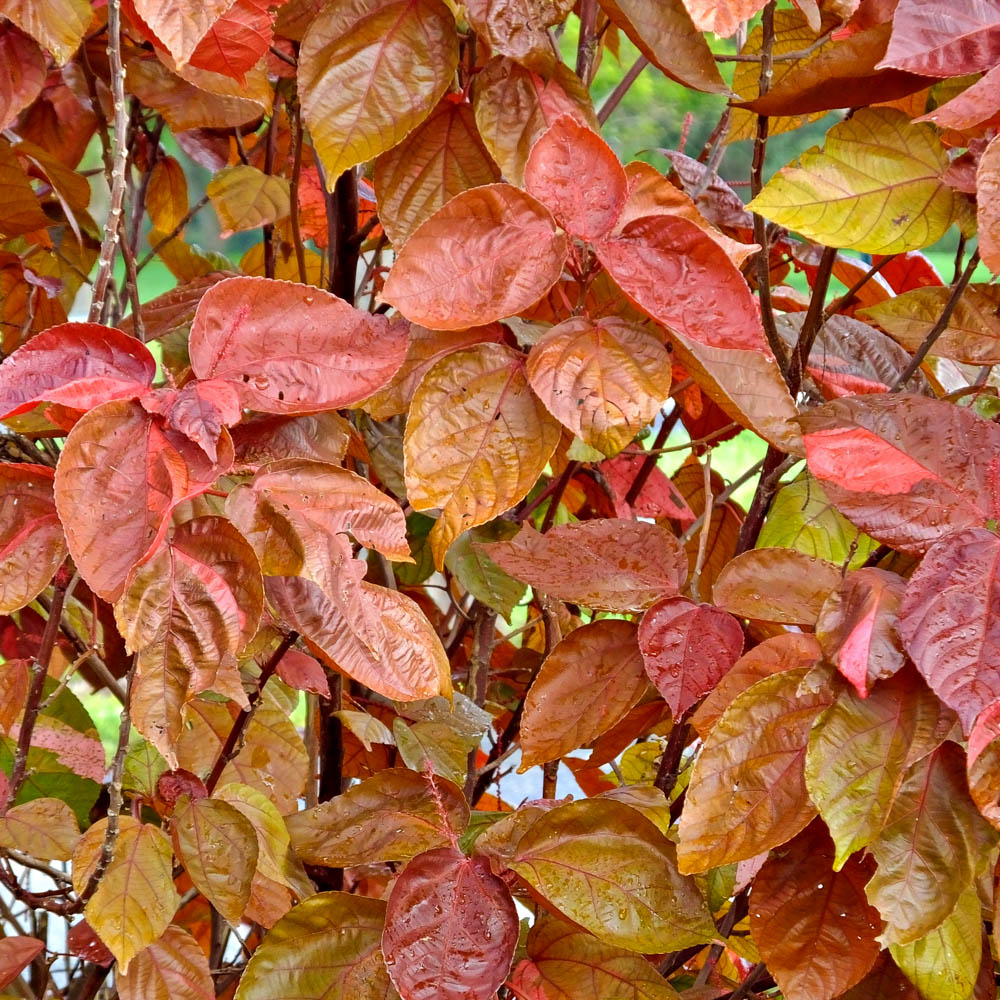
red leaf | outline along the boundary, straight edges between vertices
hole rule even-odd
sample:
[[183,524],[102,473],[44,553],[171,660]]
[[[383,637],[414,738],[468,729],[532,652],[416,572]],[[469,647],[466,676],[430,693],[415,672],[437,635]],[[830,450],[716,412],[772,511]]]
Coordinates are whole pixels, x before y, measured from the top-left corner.
[[950,535],[932,547],[908,583],[900,612],[899,631],[910,657],[935,693],[958,714],[967,734],[981,711],[1000,698],[1000,673],[995,669],[1000,659],[1000,538],[985,529],[970,528]]
[[325,698],[330,698],[329,684],[324,670],[315,658],[299,651],[291,649],[286,652],[277,665],[277,674],[283,682],[296,689],[316,694]]
[[383,297],[411,321],[437,330],[462,330],[519,313],[542,297],[560,277],[566,254],[566,239],[545,207],[529,195],[505,183],[478,187],[455,196],[416,230],[400,251],[383,290]]
[[204,294],[198,306],[190,336],[189,348],[192,368],[198,379],[219,379],[235,385],[243,407],[269,413],[303,413],[334,409],[358,402],[386,384],[404,360],[407,347],[406,326],[354,308],[338,297],[310,286],[256,277],[233,277],[217,283]]
[[741,273],[718,244],[693,222],[676,216],[656,215],[632,220],[621,231],[596,244],[595,249],[602,263],[628,298],[658,322],[697,342],[718,348],[753,350],[771,357],[755,302]]
[[66,938],[67,948],[71,954],[104,967],[110,966],[114,961],[114,956],[85,919],[82,919],[69,930]]
[[[885,280],[897,295],[921,287],[943,285],[941,278],[932,262],[919,251],[909,251],[893,258],[879,271],[879,275]],[[875,255],[872,259],[873,264],[879,263],[885,258]]]
[[164,427],[135,401],[119,400],[106,403],[86,414],[68,435],[55,476],[55,502],[75,564],[92,590],[112,603],[121,595],[129,571],[154,551],[166,532],[171,512],[179,503],[202,493],[232,466],[233,447],[226,431],[220,440],[219,460],[213,465],[189,439]]
[[879,65],[898,68],[930,77],[949,77],[965,75],[992,68],[1000,57],[1000,8],[990,0],[973,0],[963,3],[955,3],[951,0],[901,0],[895,8],[891,38],[884,58]]
[[157,392],[149,394],[140,401],[149,412],[164,416],[167,426],[179,432],[199,446],[209,460],[215,462],[218,456],[218,446],[222,429],[236,424],[242,415],[237,390],[231,383],[219,380],[192,380],[176,393],[165,389],[162,396]]
[[488,861],[482,857],[465,858],[456,848],[439,848],[413,858],[396,881],[388,900],[382,946],[390,976],[403,1000],[489,1000],[507,977],[518,938],[519,925],[514,903],[504,882],[491,873]]
[[835,400],[800,417],[810,471],[820,479],[829,498],[855,525],[885,544],[918,554],[953,530],[980,525],[995,517],[1000,473],[1000,427],[980,418],[967,409],[938,400],[908,395],[877,396]]
[[35,938],[23,936],[13,936],[0,939],[0,989],[4,988],[16,978],[45,948],[44,942]]
[[628,188],[625,172],[611,148],[594,132],[569,115],[563,115],[533,145],[525,168],[524,185],[526,190],[546,206],[564,229],[582,240],[592,241],[606,236],[616,224],[625,204]]
[[905,583],[897,574],[875,568],[864,568],[847,574],[840,585],[827,598],[816,624],[816,633],[827,659],[836,665],[843,676],[854,685],[861,697],[867,697],[871,685],[877,679],[891,676],[903,666],[905,657],[896,634],[896,625]]
[[32,601],[47,585],[65,556],[66,546],[53,499],[53,471],[41,465],[4,463],[0,467],[0,612],[7,613],[23,607]]
[[584,605],[594,609],[620,611],[646,607],[663,595],[676,595],[687,574],[687,559],[676,538],[665,529],[652,524],[614,519],[602,520],[557,526],[542,535],[526,524],[512,541],[476,545],[507,573],[556,598]]
[[695,515],[682,494],[658,466],[654,466],[633,504],[629,506],[625,499],[646,459],[643,455],[624,453],[598,464],[597,469],[603,475],[612,494],[616,516],[628,519],[635,515],[657,519],[668,518],[678,520],[684,528],[695,520]]
[[639,628],[639,644],[647,673],[676,718],[716,685],[743,653],[744,631],[733,616],[722,610],[708,605],[696,605],[683,598],[667,598],[654,605],[644,615]]
[[88,410],[106,401],[140,396],[152,385],[157,365],[149,351],[140,342],[116,329],[89,323],[66,323],[49,329],[39,334],[7,358],[0,370],[0,419],[25,412],[41,401],[63,404],[78,410]]
[[269,49],[273,35],[274,5],[263,0],[236,0],[233,4],[208,30],[198,43],[188,60],[190,65],[244,81],[244,77]]

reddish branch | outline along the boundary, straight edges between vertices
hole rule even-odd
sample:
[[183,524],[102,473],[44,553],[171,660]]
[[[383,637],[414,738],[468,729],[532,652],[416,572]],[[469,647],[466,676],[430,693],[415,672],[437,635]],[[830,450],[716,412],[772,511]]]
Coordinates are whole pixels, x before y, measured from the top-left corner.
[[274,673],[281,659],[297,640],[300,635],[292,630],[284,636],[281,642],[262,668],[256,689],[251,694],[248,699],[248,706],[241,711],[229,733],[212,770],[205,782],[206,788],[210,795],[214,790],[226,766],[239,752],[246,729],[249,724],[262,697],[264,688]]

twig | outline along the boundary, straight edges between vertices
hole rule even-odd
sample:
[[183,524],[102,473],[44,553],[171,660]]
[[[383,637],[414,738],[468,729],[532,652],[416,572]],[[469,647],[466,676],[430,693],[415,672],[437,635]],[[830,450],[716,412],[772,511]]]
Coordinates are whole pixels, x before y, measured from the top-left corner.
[[629,448],[623,449],[622,454],[634,456],[662,455],[690,449],[714,441],[730,431],[743,426],[737,422],[732,422],[700,438],[688,440],[687,442],[678,445],[653,449]]
[[614,111],[645,67],[649,65],[649,61],[644,55],[640,55],[632,65],[622,79],[601,106],[597,113],[598,122],[603,125]]
[[801,382],[816,338],[822,327],[824,320],[824,305],[837,252],[836,248],[825,247],[818,267],[809,304],[795,348],[792,353],[786,373],[786,379],[791,397],[795,399],[801,386]]
[[[711,524],[711,518],[706,516],[703,521],[702,529],[699,538],[699,543],[695,566],[690,581],[691,591],[694,601],[701,603],[700,588],[700,579],[703,570]],[[714,501],[711,484],[711,449],[707,449],[703,466],[704,486],[704,504],[706,513],[714,509]]]
[[164,246],[175,239],[196,214],[209,202],[209,197],[206,193],[194,204],[170,232],[160,239],[137,265],[137,271],[140,271],[152,261]]
[[675,404],[673,411],[663,417],[660,427],[650,449],[639,468],[624,498],[624,503],[629,507],[633,506],[657,465],[658,452],[664,445],[674,427],[680,419],[681,411],[680,407]]
[[5,812],[9,805],[13,804],[25,780],[27,760],[34,728],[40,712],[41,702],[52,654],[59,631],[62,613],[66,597],[71,593],[78,577],[70,578],[64,563],[56,572],[54,589],[47,620],[37,653],[32,662],[30,685],[23,717],[21,722],[6,802],[0,804],[0,811]]
[[[799,60],[807,57],[829,42],[833,28],[819,37],[807,47],[803,49],[775,55],[770,58],[775,62],[790,62]],[[732,54],[720,53],[714,54],[714,59],[719,62],[764,62],[763,48],[761,53],[740,53]]]
[[915,353],[910,363],[893,386],[890,392],[898,392],[903,388],[919,368],[927,354],[947,327],[953,313],[979,262],[979,249],[973,252],[961,276],[953,283],[950,296],[940,316]]
[[293,154],[293,164],[290,182],[290,223],[300,283],[307,283],[307,275],[304,246],[301,233],[299,195],[303,150],[303,140],[300,109],[297,101],[288,104],[290,133],[290,138]]
[[264,688],[276,669],[281,659],[297,640],[299,636],[297,632],[291,631],[284,636],[281,642],[262,668],[256,689],[251,694],[248,699],[248,707],[241,710],[230,731],[211,772],[205,782],[206,788],[210,795],[214,790],[226,766],[239,752],[241,740],[249,724],[262,697]]
[[[762,469],[764,462],[763,458],[755,464],[716,496],[713,501],[712,510],[723,505],[741,487]],[[681,545],[685,545],[694,535],[694,533],[700,530],[708,514],[708,508],[692,523],[678,539]]]
[[[486,699],[494,640],[497,612],[477,602],[474,609],[473,644],[469,661],[468,694],[477,706],[482,707]],[[476,758],[478,748],[473,748],[468,755],[467,772],[465,787],[466,798],[471,800],[474,794],[477,780]]]
[[107,0],[108,52],[114,113],[114,147],[112,161],[110,207],[101,248],[89,316],[90,322],[98,322],[103,315],[113,268],[116,246],[121,238],[128,150],[127,135],[127,118],[124,87],[126,73],[121,59],[120,0]]
[[131,724],[129,702],[137,666],[138,657],[134,655],[126,683],[126,700],[121,712],[117,747],[113,763],[109,790],[108,821],[97,864],[80,895],[80,904],[86,904],[96,890],[112,858],[116,839],[118,835],[123,797],[124,760],[128,747]]
[[654,786],[664,793],[665,798],[669,799],[678,779],[680,771],[680,764],[687,741],[690,728],[687,721],[693,710],[693,705],[675,719],[662,755],[654,782]]
[[550,497],[548,507],[539,530],[543,534],[547,532],[552,525],[559,505],[566,487],[578,468],[580,463],[576,461],[570,461],[558,479]]
[[[758,293],[760,297],[762,325],[770,348],[783,372],[788,371],[788,360],[783,343],[778,335],[771,296],[769,243],[765,219],[758,213],[753,214],[754,240],[762,247],[757,256],[757,273]],[[759,95],[763,96],[769,91],[773,72],[774,13],[776,0],[770,0],[762,13],[762,44],[760,58]],[[765,115],[758,115],[753,151],[751,175],[751,193],[755,198],[763,188],[763,174],[769,130],[769,118]]]
[[852,285],[843,296],[838,297],[829,304],[824,312],[824,320],[828,320],[834,315],[851,305],[858,291],[862,288],[879,272],[898,256],[898,254],[885,256],[878,262],[870,267],[867,272]]
[[597,46],[597,38],[595,33],[597,10],[597,0],[581,0],[579,16],[580,21],[575,71],[577,75],[583,83],[585,88],[589,88],[592,81],[592,75]]
[[783,452],[773,445],[769,447],[763,463],[760,480],[749,510],[741,528],[735,556],[747,551],[755,545],[771,502],[778,489],[781,477],[798,459]]

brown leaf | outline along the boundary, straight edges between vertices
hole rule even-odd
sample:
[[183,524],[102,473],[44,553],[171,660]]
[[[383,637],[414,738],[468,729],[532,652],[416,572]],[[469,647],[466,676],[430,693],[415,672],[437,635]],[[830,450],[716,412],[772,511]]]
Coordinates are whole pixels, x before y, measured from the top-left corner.
[[522,759],[518,770],[522,772],[535,765],[557,759],[577,748],[587,744],[619,722],[636,703],[648,688],[636,637],[636,626],[631,622],[609,619],[589,623],[571,632],[557,644],[545,660],[525,698],[520,731]]
[[542,535],[526,524],[513,540],[480,545],[481,549],[506,572],[551,596],[598,610],[622,611],[646,608],[661,596],[676,595],[686,576],[687,560],[675,537],[664,528],[647,523],[612,519],[591,521],[557,526]]
[[187,930],[171,925],[160,938],[137,955],[127,971],[116,980],[121,1000],[213,1000],[215,992],[207,957],[197,942]]

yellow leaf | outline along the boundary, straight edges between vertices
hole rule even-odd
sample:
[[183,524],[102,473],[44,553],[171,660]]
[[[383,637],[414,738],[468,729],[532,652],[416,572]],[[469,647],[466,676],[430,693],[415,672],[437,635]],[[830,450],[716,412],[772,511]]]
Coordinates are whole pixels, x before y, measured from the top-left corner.
[[8,0],[2,6],[2,15],[12,21],[44,47],[50,50],[61,66],[69,61],[79,45],[91,21],[91,8],[88,0]]
[[255,167],[241,164],[221,170],[207,186],[206,191],[218,215],[222,228],[221,236],[225,238],[236,232],[254,229],[287,217],[290,212],[290,193],[289,182],[283,178],[267,174]]
[[941,177],[948,165],[948,156],[932,125],[912,123],[898,110],[866,108],[830,129],[824,149],[813,148],[777,173],[748,207],[772,220],[824,245],[880,254],[895,254],[928,246],[938,240],[961,214],[961,195],[946,185]]
[[441,569],[448,546],[465,530],[493,519],[523,498],[539,478],[561,437],[560,425],[551,418],[528,384],[521,355],[502,344],[480,344],[446,357],[427,374],[414,395],[404,437],[405,469],[408,497],[415,510],[441,509],[441,515],[429,536],[436,565]]
[[75,815],[69,805],[57,798],[38,798],[9,809],[0,820],[0,847],[17,849],[38,859],[63,861],[71,859],[80,836]]
[[298,81],[302,112],[325,170],[329,189],[346,169],[371,159],[395,145],[424,120],[449,87],[459,59],[454,17],[441,0],[337,0],[324,6],[305,34],[299,56]]
[[[173,853],[168,839],[161,829],[122,815],[111,860],[84,911],[86,919],[116,958],[123,974],[136,954],[159,938],[169,924],[179,904],[179,898],[172,877]],[[103,819],[88,829],[74,851],[72,876],[75,891],[82,892],[97,864],[105,835],[107,820]]]
[[168,50],[179,65],[186,63],[201,40],[215,23],[233,4],[233,0],[175,0],[165,3],[160,0],[134,0],[136,12]]
[[166,232],[170,232],[181,223],[188,210],[188,191],[185,175],[179,162],[175,157],[167,156],[157,160],[151,173],[146,198],[146,206],[153,228]]

